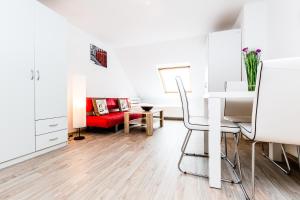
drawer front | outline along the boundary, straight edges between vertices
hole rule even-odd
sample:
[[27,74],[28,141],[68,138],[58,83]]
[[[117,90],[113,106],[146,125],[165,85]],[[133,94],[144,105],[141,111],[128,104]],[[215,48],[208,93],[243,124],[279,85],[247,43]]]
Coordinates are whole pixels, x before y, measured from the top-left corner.
[[36,136],[36,149],[37,151],[40,150],[56,145],[67,141],[68,137],[67,130],[63,130],[61,131],[55,132],[47,134]]
[[62,118],[57,118],[42,120],[36,121],[36,135],[39,135],[49,133],[56,131],[67,129],[67,118],[65,117],[60,117]]

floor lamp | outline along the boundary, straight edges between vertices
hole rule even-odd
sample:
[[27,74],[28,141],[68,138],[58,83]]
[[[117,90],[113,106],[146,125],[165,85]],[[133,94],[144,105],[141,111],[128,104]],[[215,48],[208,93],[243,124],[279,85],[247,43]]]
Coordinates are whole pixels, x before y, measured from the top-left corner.
[[74,140],[82,140],[86,138],[80,134],[80,129],[86,127],[86,78],[83,76],[77,75],[73,77],[72,84],[73,90],[72,88],[73,94],[73,128],[78,129],[78,135],[74,137]]

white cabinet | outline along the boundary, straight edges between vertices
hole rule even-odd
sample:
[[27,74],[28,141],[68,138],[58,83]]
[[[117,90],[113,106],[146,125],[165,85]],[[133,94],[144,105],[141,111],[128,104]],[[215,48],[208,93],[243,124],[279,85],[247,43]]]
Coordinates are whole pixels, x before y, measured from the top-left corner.
[[36,141],[36,149],[39,150],[40,150],[53,146],[67,141],[67,135],[65,131],[57,131],[59,132],[54,132],[50,134],[46,134],[37,136]]
[[0,118],[0,167],[9,165],[25,159],[31,156],[38,155],[38,151],[67,141],[66,99],[67,93],[66,58],[65,45],[66,41],[65,36],[65,20],[58,15],[35,0],[11,0],[0,2],[0,23],[1,27],[0,36],[0,89],[1,93],[0,104],[0,109],[1,113]]
[[36,81],[35,88],[36,110],[36,120],[58,117],[62,117],[67,115],[67,83],[66,85],[67,78],[66,55],[66,29],[66,21],[60,16],[45,6],[37,2],[36,16],[36,25],[35,48],[35,61]]
[[60,117],[62,118],[57,118],[42,120],[38,120],[36,123],[36,135],[40,135],[54,132],[62,130],[66,130],[67,128],[67,118],[65,117]]
[[34,62],[34,2],[31,0],[10,0],[0,2],[0,23],[1,27],[0,36],[0,53],[1,57],[0,62],[0,89],[1,93],[0,104],[0,109],[1,113],[0,118],[1,123],[0,128],[0,163],[24,155],[35,152],[34,114],[34,82],[33,78]]
[[208,79],[208,91],[218,92],[220,91],[224,91],[224,85],[226,81],[241,81],[242,76],[242,72],[241,45],[241,30],[237,29],[236,30],[232,30],[216,32],[209,34],[209,56]]

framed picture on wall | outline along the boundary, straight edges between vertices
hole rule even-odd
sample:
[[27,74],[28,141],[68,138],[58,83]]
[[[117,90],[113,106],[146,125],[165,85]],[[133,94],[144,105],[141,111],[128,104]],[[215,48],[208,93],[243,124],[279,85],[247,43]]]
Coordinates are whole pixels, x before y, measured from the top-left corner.
[[90,44],[90,60],[97,65],[107,68],[107,52],[92,44]]

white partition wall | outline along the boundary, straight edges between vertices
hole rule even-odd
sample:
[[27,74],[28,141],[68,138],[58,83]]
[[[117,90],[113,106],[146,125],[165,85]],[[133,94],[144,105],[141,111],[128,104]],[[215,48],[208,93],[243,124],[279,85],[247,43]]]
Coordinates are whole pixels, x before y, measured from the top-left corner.
[[209,35],[209,48],[208,79],[208,83],[207,87],[209,92],[215,92],[224,91],[224,85],[226,81],[241,81],[241,68],[242,64],[241,55],[241,29],[236,29],[234,30],[230,30],[211,33]]

